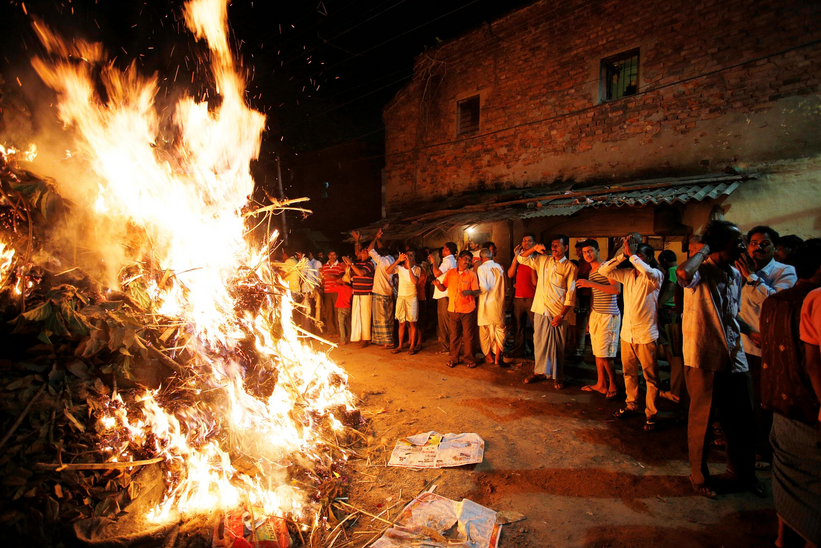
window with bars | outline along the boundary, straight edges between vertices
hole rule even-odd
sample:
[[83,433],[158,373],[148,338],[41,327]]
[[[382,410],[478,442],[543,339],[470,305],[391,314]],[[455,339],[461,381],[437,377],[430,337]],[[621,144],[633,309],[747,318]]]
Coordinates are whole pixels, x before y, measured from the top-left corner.
[[462,135],[472,133],[478,131],[479,127],[480,105],[480,95],[474,96],[457,102],[457,135]]
[[631,50],[601,61],[601,101],[609,101],[637,93],[639,74],[639,50]]

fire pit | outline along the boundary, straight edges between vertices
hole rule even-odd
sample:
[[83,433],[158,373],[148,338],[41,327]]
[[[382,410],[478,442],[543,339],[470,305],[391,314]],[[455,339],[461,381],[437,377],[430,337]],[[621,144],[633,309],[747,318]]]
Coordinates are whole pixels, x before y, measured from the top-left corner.
[[321,545],[323,516],[329,503],[344,486],[344,469],[360,420],[343,371],[309,343],[310,337],[292,322],[297,306],[283,282],[283,266],[269,260],[278,236],[257,230],[281,204],[260,204],[248,199],[255,191],[248,164],[258,155],[265,117],[244,104],[244,83],[228,45],[225,0],[192,0],[185,5],[185,22],[195,37],[207,41],[214,87],[221,99],[217,106],[189,98],[180,99],[170,120],[163,120],[154,105],[158,79],[140,75],[135,66],[117,72],[100,44],[63,40],[37,20],[34,27],[48,55],[32,61],[41,79],[57,92],[59,117],[74,136],[77,152],[70,161],[86,174],[70,181],[47,180],[21,168],[25,153],[0,148],[0,307],[15,329],[5,337],[0,386],[4,390],[2,455],[4,496],[0,518],[12,539],[35,539],[43,545],[64,541],[66,523],[82,541],[185,545],[184,535],[204,536],[215,546],[239,546],[239,538],[260,546]]

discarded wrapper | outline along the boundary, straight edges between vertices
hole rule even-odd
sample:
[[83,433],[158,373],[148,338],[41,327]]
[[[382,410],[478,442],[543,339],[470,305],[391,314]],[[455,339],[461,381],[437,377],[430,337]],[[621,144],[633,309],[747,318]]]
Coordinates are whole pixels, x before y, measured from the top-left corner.
[[267,517],[262,507],[252,507],[253,513],[245,506],[225,513],[214,527],[212,539],[212,548],[290,548],[290,538],[284,518],[272,516]]
[[468,548],[498,548],[501,526],[496,523],[496,512],[466,499],[458,502],[427,492],[413,499],[403,510],[394,526],[385,531],[382,537],[373,544],[373,548],[402,548],[423,546],[427,547]]
[[481,463],[483,459],[484,442],[476,433],[448,434],[443,435],[432,431],[400,439],[396,443],[387,465],[414,468],[433,468],[450,467]]

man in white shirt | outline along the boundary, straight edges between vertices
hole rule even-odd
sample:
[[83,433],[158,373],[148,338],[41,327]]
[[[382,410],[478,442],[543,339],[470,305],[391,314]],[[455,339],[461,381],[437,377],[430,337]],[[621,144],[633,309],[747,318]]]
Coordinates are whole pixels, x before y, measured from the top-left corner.
[[[623,252],[600,266],[597,272],[607,278],[621,283],[623,287],[624,312],[622,320],[621,335],[622,363],[626,394],[626,406],[615,413],[616,418],[624,419],[640,411],[637,402],[639,392],[638,369],[640,364],[645,379],[646,387],[645,410],[645,431],[653,431],[656,427],[656,403],[659,392],[659,371],[656,356],[656,341],[659,335],[657,317],[659,292],[664,279],[663,273],[650,265],[654,258],[653,247],[641,242],[640,234],[631,234],[624,241]],[[617,268],[626,258],[633,266],[629,268]]]
[[688,421],[688,444],[691,469],[690,480],[695,490],[704,497],[715,498],[716,494],[711,485],[707,459],[709,448],[708,438],[712,415],[715,411],[725,434],[728,463],[727,470],[741,486],[760,496],[766,496],[755,475],[754,423],[750,375],[740,335],[745,332],[754,342],[760,342],[760,335],[740,318],[741,274],[732,266],[745,251],[742,235],[737,226],[727,221],[713,220],[706,226],[700,242],[691,243],[691,257],[676,269],[678,284],[685,288],[682,330],[686,385],[691,399]]
[[[775,230],[767,226],[756,226],[747,233],[747,253],[737,260],[735,265],[744,280],[742,289],[740,315],[743,320],[755,330],[759,330],[759,320],[763,303],[768,297],[795,285],[797,278],[795,267],[775,261],[774,256],[779,236]],[[771,462],[771,448],[769,442],[769,436],[772,423],[772,412],[761,408],[761,347],[743,333],[742,340],[753,384],[753,405],[756,422],[756,438],[757,451],[764,462]]]
[[[440,290],[434,283],[433,299],[437,301],[437,321],[438,327],[437,332],[438,338],[441,348],[438,354],[450,353],[450,334],[448,310],[448,292]],[[456,258],[455,256],[458,248],[454,242],[446,242],[441,250],[442,261],[438,268],[437,267],[432,253],[428,257],[428,261],[435,277],[441,280],[444,274],[449,270],[457,266]]]
[[521,252],[517,257],[518,262],[535,270],[538,279],[532,307],[534,315],[534,336],[535,356],[534,373],[523,381],[527,384],[553,378],[555,389],[563,389],[563,362],[567,331],[567,322],[564,317],[573,309],[575,300],[577,267],[565,257],[569,246],[569,238],[564,235],[558,235],[553,238],[551,245],[551,255],[545,255],[546,247],[542,244],[536,244],[532,247]]
[[485,356],[486,363],[494,363],[499,366],[504,365],[503,354],[505,335],[505,302],[504,273],[503,268],[493,260],[492,248],[483,248],[480,252],[481,263],[477,269],[477,273],[480,290],[478,305],[478,314],[477,321],[480,333],[480,343],[482,352]]
[[369,255],[376,264],[373,287],[372,314],[373,327],[372,332],[372,343],[378,345],[383,349],[394,349],[393,335],[394,309],[394,291],[390,274],[386,270],[395,262],[386,249],[382,248],[380,241],[384,230],[380,228],[368,249]]
[[386,270],[387,275],[396,273],[398,280],[398,290],[395,316],[399,324],[397,347],[391,351],[396,354],[402,351],[405,330],[407,323],[409,336],[408,341],[409,355],[413,355],[418,351],[415,346],[417,338],[418,305],[417,294],[417,283],[421,272],[420,267],[416,265],[414,252],[410,250],[405,253],[400,253],[398,257]]

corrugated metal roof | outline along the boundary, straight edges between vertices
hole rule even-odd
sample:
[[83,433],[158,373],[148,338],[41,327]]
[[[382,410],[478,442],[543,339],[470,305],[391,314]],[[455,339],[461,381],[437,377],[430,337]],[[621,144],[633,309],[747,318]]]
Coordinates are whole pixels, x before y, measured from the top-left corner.
[[[453,228],[514,219],[525,219],[556,216],[570,216],[586,208],[619,207],[640,207],[650,205],[681,203],[714,199],[731,194],[746,180],[756,178],[755,174],[745,175],[720,175],[705,177],[670,178],[640,181],[617,187],[595,187],[584,189],[558,191],[572,196],[563,196],[550,187],[544,188],[540,193],[531,188],[522,193],[525,198],[510,200],[501,199],[500,193],[477,196],[468,201],[463,197],[439,202],[440,206],[415,215],[407,213],[394,215],[387,219],[361,229],[365,237],[387,222],[391,225],[389,231],[392,238],[403,239],[430,235],[438,231],[446,232]],[[511,197],[510,191],[505,191],[505,197]]]

